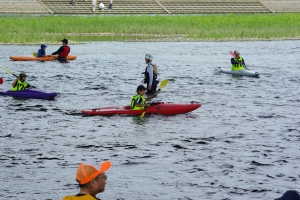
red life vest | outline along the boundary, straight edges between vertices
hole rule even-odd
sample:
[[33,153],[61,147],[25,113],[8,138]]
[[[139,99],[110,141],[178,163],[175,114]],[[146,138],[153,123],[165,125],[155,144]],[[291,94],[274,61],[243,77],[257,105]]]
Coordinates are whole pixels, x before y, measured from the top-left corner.
[[59,54],[59,57],[67,57],[70,52],[70,47],[68,46],[64,46],[64,51]]

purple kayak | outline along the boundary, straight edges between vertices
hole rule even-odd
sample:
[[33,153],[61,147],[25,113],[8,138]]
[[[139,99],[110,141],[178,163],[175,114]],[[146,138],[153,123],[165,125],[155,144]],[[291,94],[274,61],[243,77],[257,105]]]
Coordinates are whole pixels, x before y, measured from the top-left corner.
[[10,91],[12,90],[6,91],[0,91],[0,95],[5,96],[10,96],[18,98],[26,98],[43,99],[53,99],[59,94],[56,92],[49,92],[41,90],[35,89],[24,89],[26,90],[14,91]]

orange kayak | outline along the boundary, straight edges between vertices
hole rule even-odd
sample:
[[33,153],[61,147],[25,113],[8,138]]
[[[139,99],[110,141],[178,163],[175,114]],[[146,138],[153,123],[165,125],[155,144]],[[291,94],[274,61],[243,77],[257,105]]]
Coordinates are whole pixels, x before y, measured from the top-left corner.
[[[51,56],[41,57],[25,56],[10,56],[9,58],[14,61],[49,61],[56,60],[59,58],[56,56]],[[67,58],[67,60],[73,60],[77,58],[77,56],[75,55],[69,55]]]

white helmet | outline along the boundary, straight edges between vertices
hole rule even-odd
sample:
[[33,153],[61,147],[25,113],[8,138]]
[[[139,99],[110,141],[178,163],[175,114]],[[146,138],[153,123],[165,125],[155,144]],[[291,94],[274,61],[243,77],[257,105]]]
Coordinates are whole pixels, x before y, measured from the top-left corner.
[[145,59],[149,59],[151,62],[153,59],[152,55],[148,54],[146,54],[145,57]]

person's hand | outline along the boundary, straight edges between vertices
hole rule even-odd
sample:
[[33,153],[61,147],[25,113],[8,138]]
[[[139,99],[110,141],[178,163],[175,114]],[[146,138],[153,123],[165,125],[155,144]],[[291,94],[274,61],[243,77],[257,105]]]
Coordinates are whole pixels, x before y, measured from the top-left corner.
[[147,89],[150,90],[151,90],[151,86],[148,86]]
[[150,107],[150,104],[145,104],[144,107],[146,108]]
[[154,97],[158,96],[157,95],[157,93],[155,93],[151,96]]

